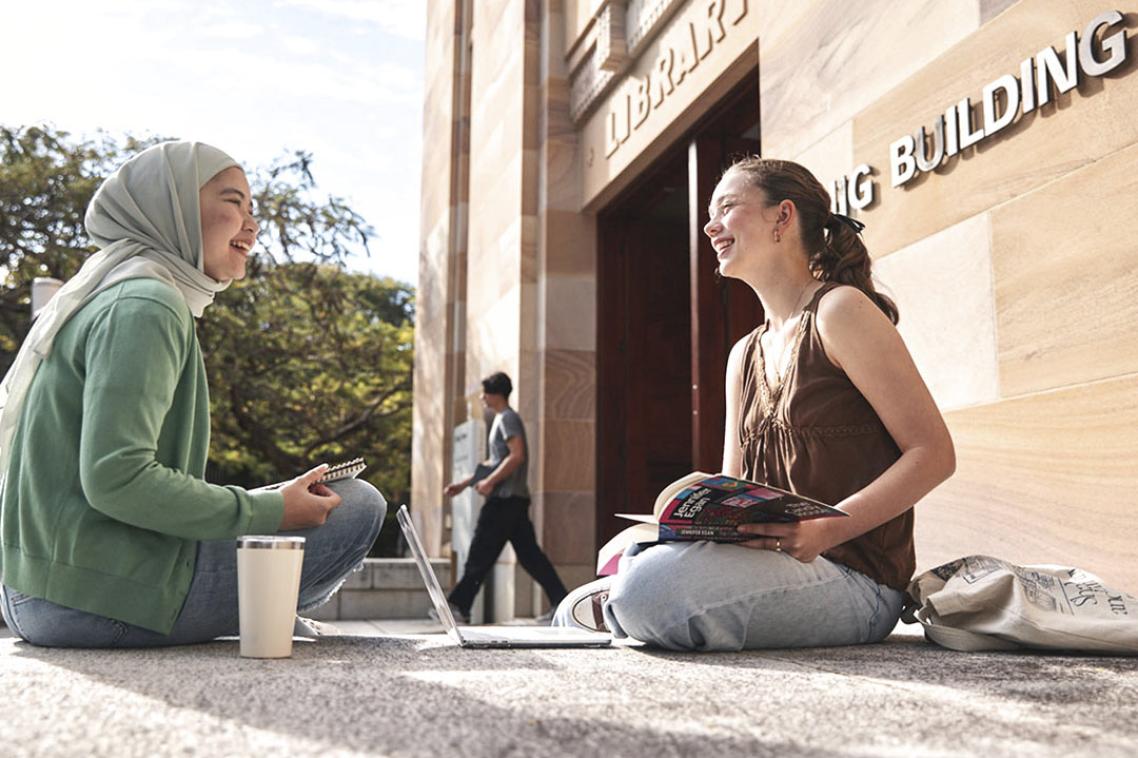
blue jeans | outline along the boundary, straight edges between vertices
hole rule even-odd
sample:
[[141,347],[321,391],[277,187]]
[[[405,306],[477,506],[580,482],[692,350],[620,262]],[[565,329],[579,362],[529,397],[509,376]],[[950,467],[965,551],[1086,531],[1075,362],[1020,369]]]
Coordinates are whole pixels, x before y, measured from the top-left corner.
[[[675,650],[728,651],[747,649],[834,646],[878,642],[890,633],[900,617],[903,594],[841,564],[820,557],[806,564],[784,553],[703,541],[659,544],[642,550],[633,545],[622,558],[617,575],[612,577],[608,599],[603,608],[605,623],[616,637],[629,637],[652,645]],[[567,623],[564,604],[554,623]]]
[[[0,586],[0,609],[11,631],[31,644],[54,647],[109,648],[151,647],[199,643],[239,633],[235,540],[199,541],[194,573],[186,599],[171,632],[167,635],[102,616],[72,609]],[[315,528],[281,533],[306,537],[298,605],[299,612],[307,611],[329,601],[348,575],[359,567],[378,534],[386,512],[386,501],[370,483],[352,479],[328,485],[343,498],[340,506],[331,511],[325,524]]]

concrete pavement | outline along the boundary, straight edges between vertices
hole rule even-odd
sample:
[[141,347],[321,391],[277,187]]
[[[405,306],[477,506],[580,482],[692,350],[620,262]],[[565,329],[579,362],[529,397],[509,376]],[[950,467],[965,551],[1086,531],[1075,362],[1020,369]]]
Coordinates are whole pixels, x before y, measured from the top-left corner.
[[258,755],[269,754],[441,756],[673,756],[758,755],[855,756],[1132,756],[1138,754],[1138,659],[1022,654],[965,654],[939,649],[903,626],[884,645],[729,654],[678,654],[625,647],[603,650],[468,651],[454,648],[425,621],[339,622],[344,636],[297,642],[292,660],[241,660],[235,640],[178,648],[136,651],[47,650],[0,638],[0,742],[6,755]]

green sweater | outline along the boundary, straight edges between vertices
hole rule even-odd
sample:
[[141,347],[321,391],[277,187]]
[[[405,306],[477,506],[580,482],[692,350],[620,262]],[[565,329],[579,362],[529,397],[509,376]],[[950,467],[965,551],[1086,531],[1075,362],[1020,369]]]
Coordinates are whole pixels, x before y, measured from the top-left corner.
[[181,295],[168,284],[152,279],[131,279],[111,286],[78,311],[57,335],[52,352],[40,366],[27,395],[15,440],[2,500],[0,570],[5,584],[19,592],[168,634],[182,608],[194,571],[197,541],[232,538],[249,533],[276,533],[283,514],[283,498],[279,491],[252,493],[240,488],[211,485],[203,481],[210,434],[208,387],[193,318]]

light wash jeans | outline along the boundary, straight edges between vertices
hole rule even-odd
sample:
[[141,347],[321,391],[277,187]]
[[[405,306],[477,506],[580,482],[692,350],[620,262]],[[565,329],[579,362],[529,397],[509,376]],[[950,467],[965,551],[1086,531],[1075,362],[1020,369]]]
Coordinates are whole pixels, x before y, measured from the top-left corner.
[[[602,608],[606,624],[617,638],[629,637],[651,645],[674,650],[727,651],[750,649],[832,646],[879,642],[892,631],[900,616],[903,594],[843,565],[820,557],[806,564],[786,554],[728,544],[702,541],[659,544],[645,548],[633,545],[621,559],[618,573],[611,578],[608,599]],[[555,614],[554,625],[572,625],[568,615],[572,603],[583,594],[580,588],[571,593]],[[587,585],[600,587],[606,579]]]
[[[0,588],[0,609],[11,631],[32,644],[51,647],[107,648],[151,647],[199,643],[239,633],[237,587],[236,540],[199,541],[194,573],[186,599],[169,636],[106,617],[65,607],[6,588]],[[281,533],[306,537],[298,605],[302,613],[328,601],[351,572],[359,567],[378,534],[386,512],[386,500],[367,482],[351,479],[328,485],[343,498],[340,506],[331,511],[325,524],[314,528]]]

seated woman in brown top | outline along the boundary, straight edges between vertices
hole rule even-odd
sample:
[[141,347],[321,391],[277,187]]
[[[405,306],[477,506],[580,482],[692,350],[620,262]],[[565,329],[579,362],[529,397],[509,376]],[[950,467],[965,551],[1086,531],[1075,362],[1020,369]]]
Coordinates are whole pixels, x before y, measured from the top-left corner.
[[[664,544],[626,551],[603,606],[604,621],[612,633],[673,649],[720,650],[855,644],[879,641],[891,632],[900,615],[903,591],[914,569],[912,507],[955,470],[954,450],[948,430],[895,327],[897,307],[873,288],[869,255],[859,236],[860,222],[829,212],[829,195],[813,175],[796,163],[751,157],[737,162],[724,174],[711,199],[706,232],[716,250],[720,274],[747,282],[761,301],[767,321],[733,347],[727,366],[727,405],[723,473],[768,483],[832,504],[849,513],[849,518],[743,526],[752,539],[738,544],[702,542]],[[558,615],[562,624],[580,616],[568,605],[585,600],[573,592]]]

